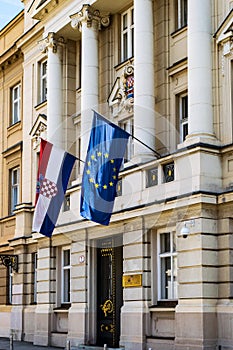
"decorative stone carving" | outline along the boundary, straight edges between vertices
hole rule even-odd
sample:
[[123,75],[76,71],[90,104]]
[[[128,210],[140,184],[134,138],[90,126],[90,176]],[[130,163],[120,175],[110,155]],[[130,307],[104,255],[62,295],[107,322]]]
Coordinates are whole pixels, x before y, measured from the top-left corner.
[[85,22],[87,23],[87,27],[92,27],[93,25],[97,26],[98,30],[101,30],[101,26],[106,27],[110,24],[110,17],[108,13],[102,14],[104,13],[100,13],[100,11],[95,9],[91,6],[86,4],[87,5],[83,5],[82,10],[77,13],[73,15],[70,16],[71,20],[71,25],[74,29],[78,28],[81,32],[82,27],[82,23]]
[[134,99],[134,65],[130,64],[124,67],[124,69],[120,79],[120,88],[118,93],[118,97],[120,102],[119,107],[119,112],[123,109],[131,113],[133,111]]
[[42,53],[46,53],[49,48],[52,49],[53,53],[56,53],[57,51],[57,46],[60,45],[64,44],[64,38],[62,37],[56,38],[56,37],[55,33],[51,32],[49,32],[47,37],[46,38],[39,41],[40,49]]
[[129,63],[123,68],[122,67],[122,72],[120,76],[116,80],[112,88],[108,99],[109,107],[111,107],[113,115],[116,116],[121,113],[127,112],[128,113],[132,113],[134,108],[134,68],[133,64]]
[[233,53],[233,36],[231,36],[227,38],[229,39],[227,40],[226,40],[221,43],[222,49],[221,66],[222,77],[223,76],[225,76],[225,65],[227,57],[231,56]]
[[44,114],[39,114],[35,121],[32,128],[30,132],[30,135],[33,141],[33,149],[37,149],[40,144],[40,138],[47,138],[47,116]]

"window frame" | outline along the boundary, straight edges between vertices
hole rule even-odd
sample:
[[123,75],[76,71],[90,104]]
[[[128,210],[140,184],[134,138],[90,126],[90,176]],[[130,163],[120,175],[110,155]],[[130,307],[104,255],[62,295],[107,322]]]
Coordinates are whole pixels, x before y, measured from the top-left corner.
[[38,262],[38,256],[37,252],[33,252],[35,253],[32,253],[32,304],[36,304],[37,302],[37,280]]
[[[19,204],[20,192],[20,167],[18,166],[11,169],[10,168],[9,174],[9,178],[10,184],[9,188],[10,192],[9,214],[13,215],[16,205]],[[16,182],[14,182],[14,175],[16,171]],[[16,192],[16,197],[15,195]]]
[[8,305],[12,305],[13,299],[13,270],[12,266],[8,266],[7,269],[7,303]]
[[[132,6],[121,14],[121,62],[123,62],[130,58],[134,56],[134,7]],[[125,18],[127,18],[127,23],[125,23]]]
[[174,161],[170,161],[169,163],[165,163],[162,165],[163,177],[163,183],[168,183],[174,181],[175,181],[175,165]]
[[[176,300],[178,299],[177,280],[177,250],[174,250],[174,238],[176,241],[176,232],[171,230],[172,231],[165,231],[158,233],[157,240],[157,266],[158,286],[157,290],[158,296],[158,301],[163,301]],[[168,288],[168,286],[166,286],[166,279],[165,275],[163,279],[162,272],[162,259],[167,259],[165,258],[170,258],[170,265],[171,277],[170,286],[171,296],[169,299],[169,288],[167,292],[166,293],[166,288]],[[169,242],[170,249],[169,251],[161,252],[161,236],[166,234],[169,234],[170,239]],[[176,264],[174,264],[175,259],[176,260]],[[167,293],[167,298],[165,297],[166,295]],[[175,271],[174,267],[176,267]],[[162,290],[163,288],[163,292],[162,294]]]
[[[13,125],[20,121],[21,119],[21,83],[18,83],[12,87],[11,90],[11,119],[10,124]],[[15,94],[15,90],[16,92],[16,97]]]
[[157,186],[158,184],[158,177],[159,171],[158,166],[155,166],[155,167],[147,169],[146,170],[146,188],[151,188],[149,187]]
[[[39,62],[39,86],[39,103],[42,103],[47,101],[47,59],[42,60],[44,61]],[[44,67],[46,64],[45,71],[44,73]]]
[[[61,303],[62,305],[66,305],[71,303],[71,252],[70,247],[63,247],[61,251]],[[69,251],[69,263],[68,265],[64,265],[64,260],[65,262],[64,256],[65,252],[66,252]],[[65,285],[67,270],[68,272],[69,280],[69,284],[67,290]],[[66,293],[67,291],[67,295],[65,295]]]
[[176,10],[175,8],[176,16],[176,30],[179,30],[187,26],[188,24],[188,0],[176,0]]
[[[185,141],[186,137],[188,134],[188,93],[186,92],[178,95],[178,110],[179,128],[180,137],[179,142],[181,143]],[[186,130],[185,132],[185,128],[187,128]]]
[[132,158],[134,154],[134,145],[133,141],[134,129],[134,120],[132,116],[128,118],[120,121],[119,124],[119,125],[124,131],[128,132],[131,136],[130,136],[127,144],[125,153],[124,158],[124,163],[125,163],[129,162]]

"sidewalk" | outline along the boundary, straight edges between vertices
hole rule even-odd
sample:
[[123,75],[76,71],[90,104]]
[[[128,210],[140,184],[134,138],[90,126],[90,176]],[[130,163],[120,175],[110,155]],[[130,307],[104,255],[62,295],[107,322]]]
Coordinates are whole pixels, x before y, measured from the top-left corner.
[[[13,349],[11,350],[63,350],[64,348],[53,347],[39,346],[33,345],[32,343],[20,341],[14,341],[13,344]],[[10,350],[10,342],[9,338],[0,338],[0,350]]]

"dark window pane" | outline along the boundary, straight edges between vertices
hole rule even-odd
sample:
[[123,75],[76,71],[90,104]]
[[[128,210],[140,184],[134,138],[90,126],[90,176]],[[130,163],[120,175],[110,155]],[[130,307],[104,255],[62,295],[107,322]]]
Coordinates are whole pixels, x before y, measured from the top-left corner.
[[174,181],[174,162],[166,164],[163,167],[164,177],[164,181],[165,183],[169,182]]

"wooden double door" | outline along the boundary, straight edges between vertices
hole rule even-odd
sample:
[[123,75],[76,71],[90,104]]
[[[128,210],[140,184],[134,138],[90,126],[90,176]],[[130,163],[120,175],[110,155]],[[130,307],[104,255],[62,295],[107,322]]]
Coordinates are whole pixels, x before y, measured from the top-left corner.
[[97,254],[97,346],[104,346],[105,343],[109,347],[115,348],[119,346],[120,328],[120,310],[123,303],[122,278],[123,268],[123,259],[122,240],[119,236],[115,238],[110,238],[98,241]]

